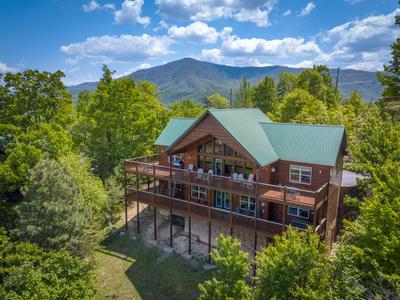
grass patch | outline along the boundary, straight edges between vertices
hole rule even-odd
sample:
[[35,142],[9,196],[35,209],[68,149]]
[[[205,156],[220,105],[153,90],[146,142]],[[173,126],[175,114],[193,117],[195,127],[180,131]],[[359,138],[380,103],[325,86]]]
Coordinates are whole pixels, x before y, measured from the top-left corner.
[[95,253],[95,259],[97,264],[96,271],[98,282],[97,286],[98,290],[95,299],[195,299],[198,293],[197,284],[209,277],[210,273],[202,269],[202,262],[194,259],[187,260],[176,254],[168,254],[158,249],[146,246],[140,239],[136,240],[131,239],[128,235],[111,235]]

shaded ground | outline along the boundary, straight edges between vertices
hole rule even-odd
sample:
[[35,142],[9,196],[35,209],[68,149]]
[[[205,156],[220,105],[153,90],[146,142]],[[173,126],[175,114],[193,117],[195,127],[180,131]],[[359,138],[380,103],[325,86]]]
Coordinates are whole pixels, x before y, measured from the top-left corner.
[[210,272],[203,270],[204,261],[196,259],[186,259],[177,254],[163,251],[156,247],[152,247],[139,236],[133,235],[132,228],[128,234],[113,233],[104,241],[95,254],[95,258],[97,263],[96,272],[98,279],[98,291],[94,299],[195,299],[198,294],[197,284],[210,276]]

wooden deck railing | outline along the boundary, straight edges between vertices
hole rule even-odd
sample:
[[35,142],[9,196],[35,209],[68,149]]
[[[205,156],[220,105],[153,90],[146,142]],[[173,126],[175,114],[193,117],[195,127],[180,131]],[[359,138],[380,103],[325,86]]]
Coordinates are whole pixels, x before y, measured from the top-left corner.
[[[324,233],[326,219],[322,218],[317,222],[317,216],[319,211],[327,199],[328,189],[328,183],[322,186],[317,191],[311,191],[285,186],[274,185],[265,183],[236,180],[228,177],[213,175],[166,166],[159,164],[157,155],[151,155],[125,160],[125,171],[134,175],[147,177],[189,185],[194,185],[203,187],[209,189],[227,192],[238,195],[253,197],[258,200],[258,210],[261,203],[266,203],[270,202],[286,205],[293,205],[314,211],[314,230],[320,234]],[[249,224],[245,227],[252,227],[256,219],[257,226],[260,230],[268,228],[269,230],[277,233],[288,226],[285,221],[279,223],[257,216],[248,216],[241,214],[234,210],[232,212],[214,207],[210,207],[212,219],[231,222],[241,224]],[[157,206],[168,207],[170,198],[168,193],[161,193],[158,188],[146,188],[138,190],[133,189],[129,189],[128,196],[131,200],[152,204],[154,200],[157,201]],[[208,204],[195,203],[188,200],[171,197],[173,209],[187,211],[189,207],[194,214],[204,215],[208,215]]]

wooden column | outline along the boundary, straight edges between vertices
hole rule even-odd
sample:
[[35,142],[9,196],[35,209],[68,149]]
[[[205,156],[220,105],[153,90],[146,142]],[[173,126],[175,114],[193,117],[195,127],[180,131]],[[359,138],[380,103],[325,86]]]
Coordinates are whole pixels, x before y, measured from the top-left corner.
[[208,258],[210,264],[211,262],[211,188],[210,190],[211,184],[211,179],[209,174],[208,176],[208,194],[207,192],[208,198]]
[[127,194],[127,179],[125,167],[124,168],[124,192],[125,214],[125,229],[127,232],[128,228],[128,211]]
[[156,201],[157,195],[156,195],[157,193],[156,188],[157,190],[156,183],[156,175],[155,168],[155,164],[153,161],[153,180],[154,204],[154,210],[153,214],[154,222],[154,239],[157,240],[157,205]]
[[188,252],[190,256],[192,251],[191,246],[191,237],[192,239],[191,232],[191,173],[192,172],[188,171],[189,179],[189,183],[188,187],[189,189],[189,193],[188,212],[188,227],[189,235],[188,248]]
[[254,257],[256,256],[257,240],[257,213],[259,210],[259,197],[258,193],[259,175],[259,169],[257,165],[256,172],[256,184],[255,191],[256,195],[255,199],[255,203],[254,222],[253,227],[254,231]]
[[233,236],[233,181],[231,177],[230,179],[230,188],[231,194],[230,213],[230,236]]
[[138,166],[136,163],[136,184],[137,202],[137,216],[136,214],[137,220],[137,233],[140,234],[140,226],[139,205],[139,179]]
[[286,220],[286,209],[287,193],[287,186],[285,186],[284,189],[284,194],[283,205],[282,222],[282,230],[285,230]]
[[173,245],[173,235],[172,210],[172,170],[171,166],[172,164],[172,160],[170,156],[169,163],[169,207],[170,225],[170,246],[172,249]]

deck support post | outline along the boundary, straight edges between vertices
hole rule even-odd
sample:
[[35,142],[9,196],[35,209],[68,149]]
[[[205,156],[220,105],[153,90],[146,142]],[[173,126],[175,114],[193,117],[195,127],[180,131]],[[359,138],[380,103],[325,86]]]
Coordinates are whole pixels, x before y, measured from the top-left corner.
[[[257,219],[259,211],[259,194],[258,190],[259,186],[259,168],[257,165],[256,170],[256,177],[255,198],[255,202],[254,221],[254,229],[253,227],[254,233],[254,245],[253,254],[255,260],[257,248]],[[256,273],[256,266],[254,263],[253,268],[253,272],[255,276]]]
[[230,206],[230,236],[233,236],[233,181],[231,177],[230,180],[230,189],[231,193]]
[[124,170],[124,194],[125,212],[125,230],[128,231],[128,211],[127,194],[127,177],[125,167]]
[[209,174],[208,176],[208,215],[208,259],[210,264],[211,262],[211,188],[210,190],[211,184],[211,178]]
[[189,186],[188,184],[189,193],[188,212],[188,232],[189,230],[188,250],[189,255],[191,255],[192,252],[191,241],[192,236],[191,235],[191,198],[191,174],[189,169],[188,171],[188,176]]
[[155,164],[153,161],[153,174],[154,182],[153,186],[154,192],[154,216],[153,214],[154,222],[154,240],[157,240],[157,206],[156,199],[157,201],[156,179]]
[[284,199],[282,215],[282,230],[285,230],[286,226],[286,211],[287,209],[286,205],[287,197],[287,186],[285,186],[284,189]]
[[169,208],[170,226],[170,248],[174,247],[173,246],[173,232],[172,211],[172,169],[171,167],[172,163],[172,159],[170,155],[169,158]]
[[137,215],[136,213],[137,221],[137,233],[140,234],[140,217],[139,212],[140,214],[139,205],[139,179],[138,166],[136,163],[136,186],[137,200],[136,205],[137,203]]

